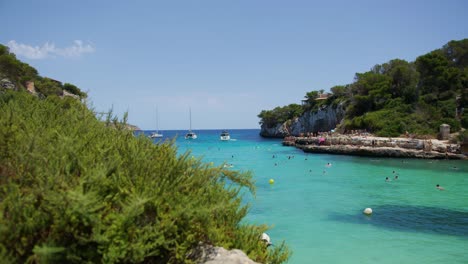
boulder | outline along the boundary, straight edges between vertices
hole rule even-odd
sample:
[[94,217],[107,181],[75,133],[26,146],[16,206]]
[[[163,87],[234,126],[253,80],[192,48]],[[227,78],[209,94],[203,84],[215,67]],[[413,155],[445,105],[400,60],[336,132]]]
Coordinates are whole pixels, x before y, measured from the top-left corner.
[[231,250],[227,250],[221,247],[215,247],[204,243],[200,243],[187,257],[190,259],[195,260],[196,263],[203,264],[259,264],[251,260],[245,253],[240,250],[236,249]]
[[17,90],[17,89],[14,83],[9,80],[10,79],[4,78],[0,80],[0,87],[4,89]]

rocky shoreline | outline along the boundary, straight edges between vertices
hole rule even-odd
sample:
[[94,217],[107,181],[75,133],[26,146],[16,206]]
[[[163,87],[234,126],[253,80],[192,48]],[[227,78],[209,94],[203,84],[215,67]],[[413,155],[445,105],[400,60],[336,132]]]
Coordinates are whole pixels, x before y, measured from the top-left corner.
[[412,158],[435,159],[467,159],[466,155],[462,153],[460,145],[451,143],[446,141],[431,139],[391,138],[384,137],[364,136],[332,135],[324,135],[315,137],[285,137],[283,140],[283,145],[288,146],[294,146],[308,153],[323,153],[364,156],[381,157]]

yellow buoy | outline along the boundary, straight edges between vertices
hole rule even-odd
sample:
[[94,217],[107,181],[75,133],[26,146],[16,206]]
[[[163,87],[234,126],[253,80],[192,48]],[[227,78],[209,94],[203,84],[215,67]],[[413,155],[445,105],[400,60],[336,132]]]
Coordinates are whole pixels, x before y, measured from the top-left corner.
[[274,184],[274,180],[272,179],[270,179],[269,182],[270,184]]

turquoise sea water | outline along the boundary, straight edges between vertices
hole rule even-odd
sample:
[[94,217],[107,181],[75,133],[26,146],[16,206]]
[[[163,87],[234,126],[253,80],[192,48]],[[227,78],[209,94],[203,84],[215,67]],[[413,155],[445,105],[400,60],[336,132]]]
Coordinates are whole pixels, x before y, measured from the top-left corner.
[[[273,226],[268,232],[274,245],[284,239],[293,251],[290,263],[468,263],[468,161],[374,158],[319,154],[307,154],[292,147],[283,147],[280,140],[261,138],[258,134],[259,130],[230,130],[232,141],[224,142],[219,140],[220,130],[202,130],[197,132],[199,139],[186,141],[183,137],[186,131],[163,131],[165,138],[175,138],[180,153],[190,150],[194,156],[202,156],[204,161],[208,162],[233,164],[233,169],[253,172],[257,188],[256,197],[245,197],[252,205],[246,221],[260,224],[264,223]],[[368,206],[375,212],[369,217],[361,213]],[[437,183],[446,189],[441,191],[435,188]],[[399,175],[399,180],[394,180],[394,172]],[[269,179],[274,179],[274,184],[269,184]],[[393,180],[386,183],[386,176]]]

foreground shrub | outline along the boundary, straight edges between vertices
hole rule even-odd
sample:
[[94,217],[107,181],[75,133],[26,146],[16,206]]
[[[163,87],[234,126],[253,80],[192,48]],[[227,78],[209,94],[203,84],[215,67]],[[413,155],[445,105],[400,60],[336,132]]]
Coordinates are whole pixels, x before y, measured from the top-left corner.
[[185,257],[200,241],[228,248],[240,248],[256,261],[278,263],[286,260],[289,253],[284,243],[268,250],[259,240],[259,235],[267,229],[263,226],[240,224],[248,209],[242,202],[239,193],[244,187],[254,191],[251,175],[209,166],[196,159],[189,158],[189,154],[179,155],[171,142],[156,145],[144,137],[136,137],[115,119],[108,118],[106,122],[100,122],[90,110],[78,101],[51,96],[44,100],[40,100],[26,93],[0,93],[0,184],[0,256],[3,260],[18,263],[180,263],[192,262]]

